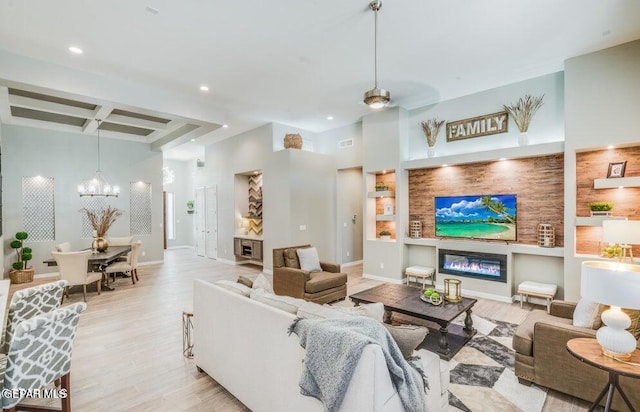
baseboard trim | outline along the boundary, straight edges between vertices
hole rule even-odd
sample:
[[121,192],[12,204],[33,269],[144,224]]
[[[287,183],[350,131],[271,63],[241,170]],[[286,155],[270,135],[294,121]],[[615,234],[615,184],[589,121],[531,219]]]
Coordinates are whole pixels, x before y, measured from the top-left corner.
[[141,266],[146,266],[162,264],[165,262],[162,260],[157,260],[159,261],[155,261],[139,262],[138,265]]
[[234,263],[237,265],[245,265],[250,264],[259,266],[263,266],[263,262],[259,261],[251,260],[247,260],[245,261],[238,261]]
[[195,249],[194,246],[186,245],[179,245],[175,246],[170,246],[166,248],[167,250],[182,249],[189,249],[193,250]]
[[394,279],[381,276],[374,275],[363,273],[363,278],[391,283],[398,284],[403,284],[403,283],[402,279]]
[[34,275],[34,279],[41,279],[55,277],[59,277],[59,272],[52,272],[48,273],[38,274]]
[[359,261],[355,261],[344,263],[341,264],[341,267],[347,267],[359,265],[359,264],[363,264],[363,260],[357,260]]
[[235,266],[237,262],[229,260],[225,259],[217,258],[216,261],[227,264]]

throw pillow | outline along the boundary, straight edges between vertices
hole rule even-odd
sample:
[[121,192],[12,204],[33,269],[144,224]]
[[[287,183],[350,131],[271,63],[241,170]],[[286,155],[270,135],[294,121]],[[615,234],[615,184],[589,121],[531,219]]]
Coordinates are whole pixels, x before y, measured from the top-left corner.
[[235,282],[228,280],[220,280],[215,282],[215,284],[223,288],[235,293],[248,297],[250,296],[252,289],[240,283]]
[[586,328],[593,329],[597,325],[599,321],[599,317],[598,315],[600,312],[599,304],[595,302],[590,301],[582,297],[578,302],[574,311],[573,318],[573,326]]
[[338,318],[352,316],[339,311],[335,308],[328,305],[322,305],[314,302],[306,301],[299,308],[297,312],[297,316],[302,318],[309,319],[317,319]]
[[267,279],[263,273],[260,273],[257,277],[253,282],[253,284],[252,288],[255,289],[261,289],[268,293],[274,294],[273,286],[272,286],[271,282]]
[[269,293],[261,289],[255,289],[250,293],[250,298],[265,304],[285,311],[295,315],[300,307],[306,302],[302,299],[299,299],[287,296],[282,296]]
[[296,251],[296,249],[285,249],[283,253],[284,256],[285,266],[286,267],[294,268],[299,269],[300,267]]
[[254,287],[253,286],[253,281],[245,276],[239,275],[237,282],[238,283],[242,284],[250,288]]
[[358,306],[352,307],[332,306],[331,308],[344,314],[352,316],[366,316],[383,323],[384,309],[384,305],[381,303],[371,303],[369,304],[362,304]]
[[408,358],[412,356],[415,349],[424,340],[428,333],[428,329],[422,326],[406,325],[391,325],[383,323],[393,338],[405,358]]
[[312,272],[321,272],[322,270],[319,261],[317,250],[314,246],[309,248],[300,248],[296,250],[297,255],[300,263],[300,268],[305,271]]
[[631,326],[627,330],[635,336],[636,340],[640,340],[640,310],[622,309],[622,311],[626,313],[631,319]]

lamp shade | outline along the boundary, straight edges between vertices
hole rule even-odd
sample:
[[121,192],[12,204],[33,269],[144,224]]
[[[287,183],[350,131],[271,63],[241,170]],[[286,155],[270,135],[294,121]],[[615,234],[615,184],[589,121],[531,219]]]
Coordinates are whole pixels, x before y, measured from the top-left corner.
[[630,309],[640,309],[640,266],[631,264],[626,264],[615,262],[593,261],[586,261],[582,263],[581,278],[581,296],[598,303]]
[[608,243],[627,244],[640,244],[640,220],[605,220],[602,222],[603,232],[603,241]]

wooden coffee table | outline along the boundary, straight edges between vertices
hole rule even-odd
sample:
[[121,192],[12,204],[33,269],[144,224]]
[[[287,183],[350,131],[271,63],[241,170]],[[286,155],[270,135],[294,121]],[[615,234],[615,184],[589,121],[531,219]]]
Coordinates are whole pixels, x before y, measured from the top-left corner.
[[[383,303],[385,310],[385,322],[389,322],[391,318],[391,313],[395,312],[424,320],[428,323],[437,324],[440,328],[428,326],[431,331],[420,347],[438,353],[442,359],[450,360],[476,333],[471,316],[472,308],[478,300],[464,297],[461,303],[449,303],[445,301],[440,305],[433,305],[420,299],[421,290],[409,286],[386,283],[376,287],[351,295],[350,299],[357,305],[361,303]],[[450,323],[456,318],[466,311],[464,327]]]

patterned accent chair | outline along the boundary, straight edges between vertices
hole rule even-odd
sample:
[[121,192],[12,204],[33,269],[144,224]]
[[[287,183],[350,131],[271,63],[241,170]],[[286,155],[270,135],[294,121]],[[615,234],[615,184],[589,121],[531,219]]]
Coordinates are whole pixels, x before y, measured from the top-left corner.
[[98,272],[88,272],[88,260],[91,250],[75,252],[51,252],[59,268],[60,278],[69,282],[66,289],[66,293],[68,298],[68,289],[70,286],[83,285],[84,300],[86,303],[86,285],[95,282],[97,289],[97,294],[100,295],[101,291],[101,287],[102,273]]
[[1,352],[5,354],[8,353],[9,347],[18,324],[35,316],[52,311],[59,308],[61,303],[63,294],[68,282],[64,280],[58,281],[16,291],[12,297],[7,316],[6,331],[3,342]]
[[140,250],[142,242],[138,240],[138,241],[131,243],[131,250],[128,262],[126,261],[116,262],[111,264],[104,269],[104,271],[109,277],[110,273],[114,275],[114,282],[115,280],[115,273],[129,273],[134,285],[139,279],[137,273],[137,267]]
[[[8,354],[0,359],[0,372],[3,376],[1,405],[5,411],[30,410],[26,404],[24,409],[16,406],[25,398],[28,391],[40,390],[60,378],[61,383],[59,390],[67,395],[61,399],[62,412],[70,411],[71,406],[70,393],[70,373],[73,342],[75,338],[80,314],[86,309],[86,303],[80,302],[47,313],[38,315],[22,322],[17,326]],[[55,411],[60,409],[37,407],[43,411]]]

